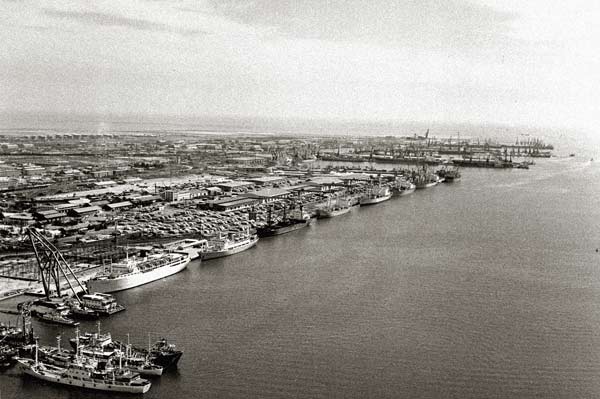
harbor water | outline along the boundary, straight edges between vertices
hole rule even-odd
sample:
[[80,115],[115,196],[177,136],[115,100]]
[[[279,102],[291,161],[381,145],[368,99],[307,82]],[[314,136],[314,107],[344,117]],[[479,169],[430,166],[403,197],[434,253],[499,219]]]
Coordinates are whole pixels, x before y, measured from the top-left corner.
[[[127,333],[141,346],[163,333],[185,351],[177,370],[154,380],[146,398],[581,398],[600,396],[600,253],[600,163],[582,157],[542,159],[529,170],[462,169],[463,179],[369,207],[357,208],[338,218],[317,221],[307,228],[282,236],[260,240],[256,247],[234,256],[201,263],[193,261],[185,271],[164,280],[115,294],[127,310],[104,320],[101,328],[124,340]],[[22,376],[16,367],[0,373],[1,398],[114,398],[120,395],[67,389]],[[74,329],[34,323],[42,344],[52,344],[59,333],[65,338],[73,336]],[[96,330],[95,322],[84,322],[81,330]]]

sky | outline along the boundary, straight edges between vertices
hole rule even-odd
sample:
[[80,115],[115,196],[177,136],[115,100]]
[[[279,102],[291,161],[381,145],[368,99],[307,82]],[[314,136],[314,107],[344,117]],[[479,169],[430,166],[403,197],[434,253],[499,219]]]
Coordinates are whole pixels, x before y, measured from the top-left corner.
[[600,86],[600,3],[588,0],[407,0],[275,0],[123,1],[52,1],[0,0],[0,112],[43,112],[157,115],[387,120],[456,123],[496,123],[514,125],[567,127],[594,130],[600,125],[600,103],[596,92]]

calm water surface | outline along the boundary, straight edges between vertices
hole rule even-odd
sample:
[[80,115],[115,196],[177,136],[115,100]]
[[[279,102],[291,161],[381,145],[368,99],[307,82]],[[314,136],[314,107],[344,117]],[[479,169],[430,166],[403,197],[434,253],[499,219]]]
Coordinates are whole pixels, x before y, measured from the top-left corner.
[[[600,255],[595,251],[600,245],[600,162],[589,162],[589,158],[559,158],[540,161],[530,171],[463,169],[463,181],[436,187],[370,207],[353,210],[351,214],[313,224],[310,228],[259,242],[257,247],[237,256],[202,263],[192,262],[187,270],[169,279],[117,294],[128,310],[105,320],[102,327],[121,339],[128,333],[143,345],[147,330],[172,337],[185,352],[178,371],[155,380],[147,398],[191,397],[196,398],[369,398],[505,398],[509,397],[580,398],[600,396]],[[118,396],[66,389],[25,378],[14,369],[0,374],[1,398],[101,398]],[[58,332],[70,337],[72,330],[36,324],[43,343],[52,343]],[[83,324],[83,330],[94,330],[94,322]]]

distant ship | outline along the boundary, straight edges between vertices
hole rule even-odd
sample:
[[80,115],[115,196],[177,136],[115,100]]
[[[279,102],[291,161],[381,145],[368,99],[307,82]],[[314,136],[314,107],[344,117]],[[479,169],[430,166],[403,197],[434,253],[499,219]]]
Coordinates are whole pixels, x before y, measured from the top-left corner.
[[377,204],[390,199],[392,195],[391,191],[390,191],[389,187],[385,186],[376,186],[378,187],[373,187],[369,189],[367,193],[361,197],[360,202],[360,206]]
[[258,241],[258,236],[247,231],[248,232],[235,234],[236,233],[229,233],[226,237],[214,239],[206,240],[205,246],[203,248],[200,252],[202,259],[206,260],[218,258],[236,254],[255,246]]
[[412,193],[416,190],[416,186],[412,183],[408,181],[402,181],[393,186],[392,189],[392,195],[395,196],[404,196],[408,195]]
[[68,361],[64,367],[62,367],[40,361],[38,357],[38,348],[36,344],[35,349],[35,359],[19,358],[17,360],[20,369],[26,374],[38,379],[64,385],[71,387],[78,387],[102,391],[131,393],[140,394],[145,393],[151,388],[151,383],[147,380],[141,378],[138,374],[126,369],[111,366],[99,367],[98,361],[94,359],[77,355],[72,361]]
[[434,186],[440,183],[443,179],[438,176],[437,174],[429,172],[425,166],[423,169],[417,172],[413,172],[412,180],[416,187],[416,189],[420,189],[429,188]]
[[461,178],[461,174],[458,168],[444,168],[446,169],[441,169],[436,172],[437,175],[445,182],[450,183],[458,180]]
[[110,293],[135,287],[155,281],[169,276],[179,272],[186,268],[190,260],[188,255],[177,253],[160,253],[150,255],[144,258],[131,260],[129,257],[125,263],[115,264],[111,265],[111,270],[102,272],[101,274],[87,281],[87,287],[89,292],[93,292]]
[[265,226],[257,228],[257,235],[260,237],[265,237],[279,235],[291,232],[308,226],[311,222],[310,216],[306,215],[302,212],[302,207],[300,207],[300,215],[293,217],[287,217],[286,211],[285,207],[283,218],[277,222],[273,222],[271,217],[272,209],[269,208],[267,223]]
[[330,218],[342,215],[348,213],[352,208],[349,203],[349,201],[345,200],[336,199],[333,203],[329,199],[327,206],[323,208],[318,209],[318,218]]

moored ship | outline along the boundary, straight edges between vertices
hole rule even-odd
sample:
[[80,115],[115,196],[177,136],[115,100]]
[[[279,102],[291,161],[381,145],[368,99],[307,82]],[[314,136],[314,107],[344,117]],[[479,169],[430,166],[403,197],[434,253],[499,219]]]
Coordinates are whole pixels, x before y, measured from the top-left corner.
[[425,167],[417,172],[413,172],[412,180],[416,187],[416,189],[420,189],[429,188],[438,184],[443,180],[436,174],[431,172]]
[[13,348],[8,345],[4,345],[0,344],[0,369],[4,369],[9,367],[13,365],[16,361],[17,350]]
[[351,210],[351,206],[349,200],[337,198],[333,201],[330,199],[325,207],[318,209],[317,214],[319,218],[329,218],[339,216],[347,213]]
[[284,213],[282,219],[276,222],[272,221],[272,211],[270,207],[269,210],[267,224],[264,226],[256,228],[258,237],[264,237],[280,235],[304,228],[310,225],[312,219],[303,213],[302,207],[300,207],[298,216],[288,217],[286,213],[286,209],[284,207]]
[[248,230],[244,233],[230,233],[225,237],[221,237],[214,239],[207,240],[204,248],[200,251],[201,257],[204,260],[213,259],[233,255],[246,250],[255,246],[259,239],[256,234],[251,234]]
[[361,206],[377,204],[390,199],[392,195],[391,191],[390,191],[389,187],[385,186],[376,186],[371,188],[360,198],[360,204]]
[[151,255],[139,260],[136,259],[132,260],[128,258],[125,263],[118,264],[110,266],[112,270],[102,272],[102,273],[87,282],[88,291],[93,292],[110,293],[135,287],[155,281],[169,276],[179,272],[186,268],[190,260],[188,255],[177,253],[160,253]]
[[94,311],[101,315],[111,315],[125,310],[125,307],[117,303],[116,299],[112,295],[104,293],[95,292],[81,296],[81,302],[82,306],[86,308]]
[[[82,335],[77,334],[75,338],[70,339],[71,346],[76,350],[80,345],[84,350],[96,352],[94,356],[107,359],[113,356],[118,352],[117,357],[123,357],[123,361],[132,367],[139,367],[135,370],[144,375],[160,375],[164,369],[176,368],[178,362],[183,354],[182,350],[178,350],[174,344],[168,342],[166,338],[161,338],[152,345],[149,344],[147,348],[142,348],[138,347],[112,339],[110,332],[104,333],[100,333],[100,327],[98,324],[98,331],[94,333],[87,332]],[[146,362],[140,360],[145,358]],[[160,365],[160,369],[156,367]]]
[[408,195],[412,193],[416,190],[416,188],[415,184],[411,183],[412,182],[405,180],[401,180],[403,181],[398,181],[392,188],[392,195],[395,196],[404,196]]
[[36,344],[35,351],[35,359],[19,358],[17,360],[20,369],[26,374],[38,379],[64,385],[71,387],[78,387],[102,391],[114,392],[135,393],[140,394],[145,393],[150,389],[151,385],[150,381],[141,378],[138,374],[126,369],[119,367],[114,367],[107,365],[100,367],[97,360],[87,357],[79,356],[77,353],[72,361],[67,361],[64,367],[40,361],[38,357],[38,348]]
[[456,168],[446,168],[438,170],[436,173],[443,181],[447,183],[451,183],[460,179],[461,178],[461,174],[458,167],[454,167]]

